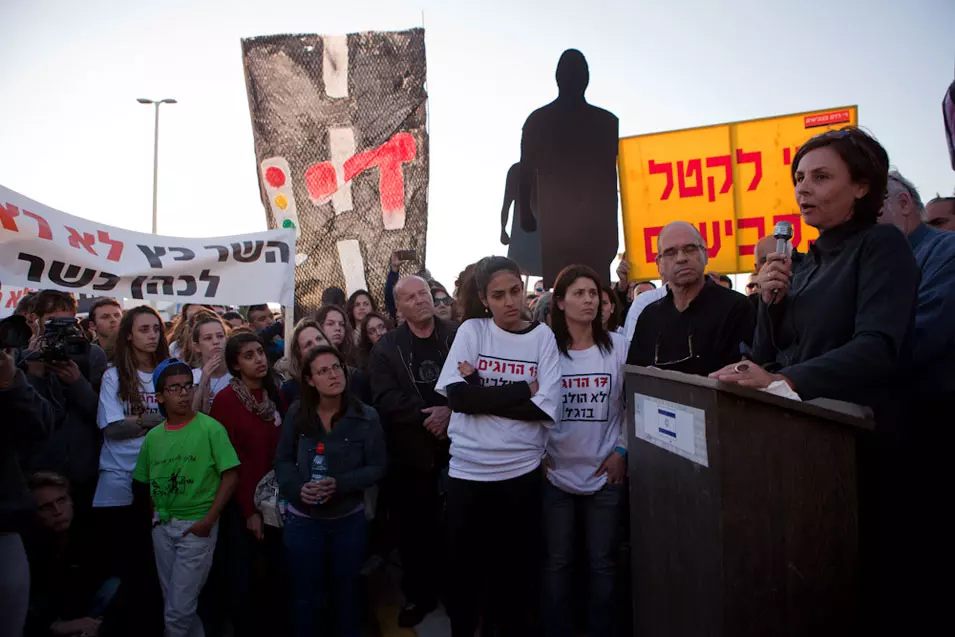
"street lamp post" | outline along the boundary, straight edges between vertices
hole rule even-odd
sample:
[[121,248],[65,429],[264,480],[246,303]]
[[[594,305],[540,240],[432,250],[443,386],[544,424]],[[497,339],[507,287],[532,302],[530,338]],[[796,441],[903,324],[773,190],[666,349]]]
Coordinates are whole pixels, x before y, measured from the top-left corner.
[[169,98],[158,100],[153,100],[145,98],[137,98],[137,101],[142,104],[155,104],[155,110],[154,156],[153,193],[152,222],[152,233],[157,235],[157,220],[158,222],[157,209],[158,179],[158,142],[159,138],[158,134],[159,124],[159,106],[162,104],[176,104],[177,100]]

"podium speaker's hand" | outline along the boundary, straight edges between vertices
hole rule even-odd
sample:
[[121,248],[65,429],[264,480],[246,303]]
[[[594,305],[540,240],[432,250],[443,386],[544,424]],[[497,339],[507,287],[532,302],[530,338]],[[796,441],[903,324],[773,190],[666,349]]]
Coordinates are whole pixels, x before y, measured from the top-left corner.
[[733,383],[752,388],[762,389],[777,381],[784,381],[792,388],[791,380],[780,374],[771,374],[758,365],[749,361],[745,360],[738,363],[728,365],[710,374],[709,377],[723,382]]
[[761,298],[764,303],[769,304],[780,303],[787,295],[792,275],[791,260],[783,254],[778,252],[768,255],[766,264],[761,268],[758,276]]

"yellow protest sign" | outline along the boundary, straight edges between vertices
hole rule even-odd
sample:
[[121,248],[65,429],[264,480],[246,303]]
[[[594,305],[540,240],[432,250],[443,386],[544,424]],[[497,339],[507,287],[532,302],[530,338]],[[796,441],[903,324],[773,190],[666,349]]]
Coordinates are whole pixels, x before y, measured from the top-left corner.
[[659,277],[655,261],[658,235],[663,226],[673,221],[687,221],[698,226],[709,250],[708,270],[723,273],[752,271],[754,262],[754,247],[759,238],[771,233],[776,221],[792,221],[795,230],[793,244],[803,252],[819,232],[802,222],[796,203],[790,174],[792,160],[800,145],[821,132],[858,123],[856,105],[782,116],[624,138],[620,139],[618,161],[625,240],[632,279],[654,279]]

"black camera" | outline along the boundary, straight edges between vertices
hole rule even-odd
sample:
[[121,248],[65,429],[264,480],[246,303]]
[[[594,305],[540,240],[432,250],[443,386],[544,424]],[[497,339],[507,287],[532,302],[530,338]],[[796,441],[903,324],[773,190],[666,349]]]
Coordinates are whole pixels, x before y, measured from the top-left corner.
[[36,360],[51,363],[72,360],[78,363],[87,359],[91,348],[90,344],[75,318],[55,318],[46,321],[43,333],[37,342],[36,348],[24,359],[31,362]]
[[0,321],[0,346],[5,350],[11,349],[19,351],[28,347],[32,332],[25,318],[20,315],[15,314]]

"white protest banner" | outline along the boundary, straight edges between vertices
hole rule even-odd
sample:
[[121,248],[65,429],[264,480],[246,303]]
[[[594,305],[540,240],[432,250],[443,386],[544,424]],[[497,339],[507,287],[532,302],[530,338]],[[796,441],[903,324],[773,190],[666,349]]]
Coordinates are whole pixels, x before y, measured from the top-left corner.
[[13,286],[4,284],[0,279],[0,319],[5,318],[11,315],[15,312],[16,308],[24,294],[36,290]]
[[84,292],[101,296],[182,303],[225,304],[241,305],[274,302],[290,307],[293,303],[295,231],[285,229],[228,237],[206,238],[177,238],[129,231],[63,213],[0,186],[0,281],[5,286],[20,286],[40,289],[49,288],[78,293]]

